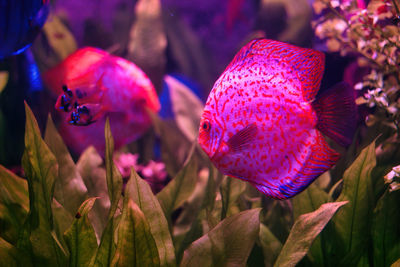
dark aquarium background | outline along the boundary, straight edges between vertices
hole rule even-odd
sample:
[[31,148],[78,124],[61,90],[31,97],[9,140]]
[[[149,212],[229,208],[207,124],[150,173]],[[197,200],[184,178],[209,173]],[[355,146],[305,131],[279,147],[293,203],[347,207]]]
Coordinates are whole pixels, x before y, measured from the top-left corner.
[[[154,0],[0,0],[0,266],[400,266],[400,2],[396,0]],[[199,126],[206,101],[214,84],[240,49],[253,39],[270,39],[324,52],[325,69],[318,97],[339,83],[346,82],[353,90],[357,111],[354,115],[358,127],[349,147],[340,146],[327,137],[328,142],[341,156],[338,162],[295,197],[284,200],[269,199],[245,181],[226,176],[218,170],[198,144]]]

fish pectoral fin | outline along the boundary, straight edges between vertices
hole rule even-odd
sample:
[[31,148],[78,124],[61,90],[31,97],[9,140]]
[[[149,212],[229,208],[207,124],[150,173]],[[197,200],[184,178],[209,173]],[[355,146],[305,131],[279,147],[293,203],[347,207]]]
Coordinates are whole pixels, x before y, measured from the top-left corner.
[[320,133],[317,136],[317,142],[312,147],[312,152],[300,170],[300,171],[288,177],[283,177],[280,179],[273,182],[273,185],[264,183],[258,183],[250,182],[253,186],[266,195],[276,199],[284,199],[291,198],[305,189],[317,178],[334,165],[340,157],[340,155],[330,148]]
[[246,148],[255,138],[257,134],[258,130],[256,123],[252,123],[240,130],[235,134],[231,137],[228,139],[227,143],[230,149],[235,152],[239,151]]

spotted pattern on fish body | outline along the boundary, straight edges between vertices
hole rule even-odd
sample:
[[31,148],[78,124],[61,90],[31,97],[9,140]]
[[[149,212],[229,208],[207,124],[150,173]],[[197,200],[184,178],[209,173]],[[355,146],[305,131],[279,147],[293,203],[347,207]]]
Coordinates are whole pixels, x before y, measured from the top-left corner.
[[322,173],[332,167],[339,158],[339,154],[329,147],[320,131],[317,129],[318,115],[312,106],[320,85],[324,66],[324,55],[320,52],[310,49],[301,48],[275,41],[262,39],[253,41],[241,49],[214,85],[207,100],[200,124],[199,135],[199,143],[218,169],[225,174],[247,181],[268,196],[279,199],[289,198],[300,192]]

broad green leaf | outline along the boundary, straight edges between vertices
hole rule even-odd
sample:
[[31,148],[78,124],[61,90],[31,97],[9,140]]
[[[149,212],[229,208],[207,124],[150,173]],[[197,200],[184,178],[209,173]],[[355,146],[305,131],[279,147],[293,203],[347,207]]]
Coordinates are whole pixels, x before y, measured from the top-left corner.
[[77,50],[77,44],[73,36],[66,26],[63,23],[58,16],[52,15],[47,20],[43,27],[43,31],[47,38],[48,43],[52,49],[58,57],[60,61],[65,59],[69,55],[73,53],[73,52]]
[[111,131],[109,119],[107,119],[105,126],[106,152],[105,153],[106,172],[107,184],[108,192],[111,204],[109,215],[109,219],[113,217],[118,205],[118,203],[121,197],[122,189],[122,177],[120,173],[115,165],[113,161],[114,143],[113,137]]
[[396,261],[390,266],[393,267],[400,267],[400,258],[398,258],[397,261]]
[[312,212],[316,210],[323,204],[327,202],[328,198],[328,194],[313,183],[308,187],[308,188],[293,198],[292,197],[293,213],[294,219],[297,219],[301,215],[307,213]]
[[320,208],[313,212],[301,215],[295,222],[289,235],[284,245],[274,266],[295,266],[307,253],[314,240],[323,229],[327,223],[328,223],[339,208],[348,203],[346,200],[342,202],[334,202],[323,204]]
[[69,248],[70,254],[69,266],[88,266],[97,248],[97,242],[94,230],[92,226],[88,217],[88,214],[91,210],[97,198],[90,198],[85,201],[79,208],[75,216],[74,221],[70,227],[65,233],[65,239]]
[[259,232],[260,221],[259,219],[260,209],[251,209],[239,213],[227,218],[221,222],[213,229],[205,235],[191,244],[188,249],[186,249],[180,266],[244,266],[258,236]]
[[24,226],[24,230],[19,240],[18,247],[26,250],[31,251],[34,261],[41,265],[54,266],[64,266],[66,259],[66,253],[54,231],[52,205],[55,179],[57,178],[58,170],[57,160],[41,137],[38,125],[30,108],[25,103],[26,113],[25,144],[25,151],[23,157],[22,162],[28,182],[30,206],[29,214]]
[[350,167],[345,172],[343,178],[343,189],[337,201],[349,201],[349,204],[340,210],[333,220],[338,239],[340,242],[335,245],[340,263],[346,265],[351,265],[357,263],[361,254],[367,247],[369,237],[366,233],[370,232],[370,228],[374,197],[371,178],[371,172],[376,165],[375,150],[375,142],[362,150],[360,154]]
[[1,93],[6,86],[8,82],[9,77],[9,73],[6,71],[0,71],[0,95]]
[[[240,195],[245,191],[246,187],[246,186],[245,182],[241,181],[241,180],[229,177],[226,177],[223,181],[220,188],[221,197],[222,201],[221,220],[223,220],[228,214],[228,216],[235,212],[230,212],[234,207],[235,203]],[[236,208],[236,212],[240,209]]]
[[18,233],[23,226],[23,224],[28,215],[29,205],[28,186],[26,181],[0,165],[0,236],[12,244],[16,244],[18,237]]
[[133,200],[128,197],[126,197],[120,223],[118,227],[118,242],[114,258],[112,264],[114,266],[160,266],[159,255],[155,241],[151,233],[149,225],[143,213]]
[[191,244],[196,240],[200,238],[203,234],[202,222],[200,218],[199,217],[198,215],[192,223],[189,229],[184,233],[179,236],[180,235],[177,236],[174,232],[174,242],[176,250],[176,259],[178,264],[181,262],[184,252],[189,246]]
[[[296,196],[292,199],[293,209],[293,214],[295,220],[301,215],[307,213],[313,212],[323,204],[326,203],[329,197],[327,193],[313,183],[301,193]],[[323,242],[327,239],[322,232],[315,240],[312,245],[310,249],[309,256],[311,257],[311,261],[316,264],[324,265],[324,250],[322,242]]]
[[204,109],[204,105],[201,101],[188,87],[172,76],[166,75],[164,80],[168,86],[172,109],[177,126],[190,142],[195,142],[198,135],[200,120],[201,115]]
[[4,115],[2,110],[0,109],[0,153],[0,162],[3,162],[5,165],[7,162],[7,158],[8,160],[9,156],[6,149],[8,141],[7,134],[8,130],[6,117]]
[[[53,199],[52,206],[52,210],[54,221],[54,230],[58,237],[63,237],[64,233],[70,226],[73,221],[73,215],[72,215],[59,203],[57,201],[54,197]],[[59,239],[60,243],[62,243],[63,247],[68,247],[63,239]]]
[[77,50],[77,45],[76,41],[74,37],[69,30],[60,17],[53,14],[47,20],[43,27],[41,32],[35,40],[32,45],[31,50],[34,54],[35,60],[41,72],[48,70],[50,68],[54,67],[67,57],[69,55]]
[[168,221],[170,217],[173,211],[179,207],[190,197],[194,190],[196,185],[197,175],[197,165],[196,160],[192,157],[189,161],[177,175],[168,184],[163,190],[158,193],[157,197]]
[[261,223],[260,226],[260,231],[259,235],[260,241],[264,256],[264,266],[272,266],[275,261],[279,255],[280,252],[282,248],[282,244],[273,234],[268,228],[268,227]]
[[110,200],[108,194],[106,177],[106,173],[105,169],[101,167],[103,164],[103,160],[99,154],[98,154],[93,146],[90,146],[82,153],[76,165],[79,172],[82,177],[85,184],[88,190],[88,197],[98,197],[98,199],[95,203],[92,210],[89,214],[89,218],[93,225],[96,233],[97,239],[100,240],[102,233],[106,226],[108,219],[108,214],[110,207]]
[[[204,199],[202,205],[202,210],[204,210],[209,229],[211,229],[215,227],[217,223],[224,219],[226,217],[226,213],[222,217],[223,210],[220,206],[222,200],[219,204],[216,200],[217,189],[220,185],[224,176],[214,168],[210,161],[209,163],[209,174]],[[201,218],[202,213],[198,214]],[[216,177],[214,177],[216,173]],[[190,240],[193,241],[195,240]]]
[[374,215],[372,225],[372,232],[374,259],[374,266],[388,266],[395,262],[400,255],[400,226],[399,228],[400,218],[399,206],[400,200],[400,191],[390,192],[386,191],[384,195],[380,198],[374,211]]
[[165,72],[167,40],[164,28],[161,4],[161,0],[140,0],[136,2],[135,9],[135,19],[130,32],[130,40],[128,46],[128,59],[134,62],[146,73],[158,92],[160,92],[162,85],[162,80]]
[[[217,182],[214,177],[217,172],[217,175],[222,175],[222,174],[218,172],[216,168],[213,166],[211,162],[207,162],[209,163],[208,168],[208,175],[207,184],[205,190],[205,194],[204,199],[202,204],[202,208],[211,211],[214,209],[217,188],[218,186]],[[199,175],[200,176],[201,172]]]
[[182,168],[182,166],[188,157],[188,152],[193,144],[188,141],[184,135],[178,128],[173,121],[164,121],[159,118],[158,115],[148,111],[149,116],[151,117],[155,132],[159,136],[161,145],[161,153],[162,161],[166,164],[166,169],[170,177],[175,177]]
[[214,177],[214,172],[210,163],[211,168],[207,171],[206,169],[201,170],[197,178],[196,186],[193,193],[188,200],[183,209],[180,215],[174,224],[173,232],[174,234],[174,245],[175,243],[177,261],[180,261],[186,248],[194,241],[202,236],[201,218],[204,212],[208,215],[214,208],[216,189]]
[[266,225],[271,232],[283,243],[287,238],[293,224],[292,205],[290,200],[284,200],[284,201],[267,198],[264,197],[263,202],[263,207],[265,211],[262,222]]
[[10,267],[16,266],[14,267],[22,266],[27,267],[32,266],[32,263],[30,262],[28,257],[15,247],[0,237],[0,257],[1,261],[0,265]]
[[56,158],[59,166],[59,175],[55,182],[55,187],[54,196],[61,205],[72,215],[74,215],[76,211],[81,204],[87,197],[87,189],[68,151],[52,120],[50,114],[47,121],[47,125],[45,133],[45,141]]
[[160,263],[160,266],[176,266],[174,247],[169,230],[167,221],[163,211],[156,197],[153,193],[148,183],[141,178],[139,176],[134,169],[132,169],[130,178],[126,186],[125,194],[136,203],[147,219],[150,229],[150,231],[155,241],[158,251]]
[[103,266],[109,266],[115,252],[114,233],[117,225],[114,216],[117,209],[119,201],[121,197],[122,189],[122,177],[118,170],[113,161],[114,141],[112,135],[110,127],[109,119],[107,119],[105,126],[105,131],[106,149],[105,154],[106,172],[106,176],[108,192],[111,204],[108,216],[108,221],[101,238],[101,241],[99,247],[95,256],[93,259],[92,264]]
[[215,67],[209,57],[209,52],[204,47],[203,42],[201,39],[188,24],[177,16],[172,16],[168,15],[163,17],[164,23],[169,26],[165,28],[166,33],[168,37],[168,48],[169,56],[182,72],[186,76],[191,77],[196,81],[200,81],[203,88],[211,88],[215,80],[214,69]]

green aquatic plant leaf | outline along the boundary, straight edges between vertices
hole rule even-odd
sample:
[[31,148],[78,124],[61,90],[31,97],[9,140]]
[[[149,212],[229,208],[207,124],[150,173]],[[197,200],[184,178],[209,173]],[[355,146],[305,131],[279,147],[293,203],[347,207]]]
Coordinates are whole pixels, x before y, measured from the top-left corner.
[[25,140],[25,151],[22,159],[22,163],[28,182],[30,206],[28,218],[25,222],[23,230],[18,241],[18,247],[21,249],[31,253],[32,260],[43,266],[64,266],[66,261],[67,253],[60,243],[60,237],[56,235],[55,230],[52,206],[55,179],[58,177],[58,167],[56,159],[42,138],[40,132],[38,125],[30,108],[25,103],[26,117]]
[[390,266],[393,267],[399,267],[400,265],[400,258],[399,258]]
[[235,203],[241,194],[245,191],[246,187],[246,185],[243,181],[229,177],[225,177],[220,187],[221,198],[222,202],[221,219],[222,220],[226,217],[232,215],[230,214],[236,213],[240,210],[239,209],[235,204]]
[[310,247],[315,239],[335,214],[339,208],[348,203],[348,201],[344,201],[340,202],[332,202],[321,205],[318,209],[313,212],[302,215],[297,218],[287,239],[274,265],[275,266],[295,266],[307,253]]
[[214,228],[202,237],[191,244],[188,249],[186,249],[180,266],[244,266],[258,236],[260,223],[259,216],[261,209],[251,209],[239,213],[227,218],[221,222]]
[[98,198],[89,214],[89,218],[92,223],[96,233],[98,241],[102,235],[102,233],[106,226],[108,219],[108,214],[110,206],[110,199],[108,195],[107,183],[106,176],[106,172],[104,168],[102,168],[103,160],[94,147],[90,146],[82,153],[76,165],[79,172],[87,188],[89,197],[98,197]]
[[0,258],[3,266],[16,267],[21,266],[23,266],[27,267],[32,266],[32,264],[26,254],[23,253],[14,246],[5,240],[0,237]]
[[158,92],[160,92],[162,88],[162,80],[165,73],[167,38],[164,29],[162,14],[161,0],[140,0],[136,2],[135,9],[135,19],[130,32],[130,38],[128,46],[128,53],[127,58],[139,66],[147,75]]
[[345,172],[343,178],[343,188],[341,193],[337,200],[338,202],[343,201],[349,201],[349,204],[342,208],[338,213],[333,220],[335,230],[337,234],[335,248],[340,264],[347,265],[351,265],[356,264],[366,249],[370,235],[365,234],[370,232],[372,212],[374,205],[374,195],[372,186],[371,173],[376,164],[375,149],[375,141],[362,150],[360,154],[352,164]]
[[274,235],[268,228],[268,227],[261,223],[260,226],[260,230],[259,237],[264,257],[264,266],[268,267],[272,265],[276,260],[278,257],[283,245],[282,244]]
[[135,202],[143,213],[147,220],[150,228],[150,231],[155,241],[158,251],[160,263],[160,266],[176,266],[174,247],[169,230],[167,221],[158,199],[153,193],[148,183],[139,176],[132,167],[130,178],[126,186],[125,195],[127,196]]
[[114,235],[117,225],[117,221],[114,216],[118,207],[119,201],[121,197],[122,189],[122,177],[114,163],[113,160],[114,142],[110,126],[109,119],[107,119],[105,126],[105,133],[106,147],[105,152],[106,174],[107,185],[109,197],[111,202],[109,211],[107,224],[103,232],[100,243],[99,247],[95,256],[93,259],[92,264],[98,265],[109,266],[115,252],[116,246],[114,239]]
[[204,109],[204,106],[200,99],[185,85],[181,82],[172,76],[166,75],[164,78],[165,83],[168,85],[170,100],[171,100],[171,107],[174,114],[174,118],[179,129],[186,137],[190,142],[195,142],[198,135],[201,115]]
[[160,266],[160,261],[156,243],[151,233],[149,224],[143,213],[133,200],[126,196],[124,201],[124,205],[120,222],[118,228],[118,241],[114,258],[112,262],[112,266]]
[[398,258],[400,254],[400,226],[399,228],[400,218],[399,206],[400,200],[400,191],[389,192],[387,190],[379,200],[374,211],[372,226],[373,254],[374,266],[388,266],[394,263]]
[[65,24],[61,17],[53,14],[54,15],[49,16],[46,22],[43,27],[41,32],[34,42],[33,41],[32,50],[36,61],[41,71],[43,71],[55,66],[58,64],[68,56],[77,50],[77,43],[74,37],[68,28]]
[[69,266],[88,266],[97,248],[97,241],[95,233],[92,225],[89,219],[88,214],[91,210],[97,198],[90,198],[85,201],[82,204],[79,208],[75,216],[75,218],[72,224],[69,228],[64,234],[66,242],[70,252]]
[[17,176],[13,173],[0,165],[0,236],[8,242],[15,245],[17,241],[19,232],[23,226],[24,222],[27,217],[29,209],[29,201],[27,181]]
[[72,215],[74,215],[76,211],[84,200],[87,198],[87,189],[83,181],[81,176],[76,167],[67,148],[57,130],[49,113],[44,140],[56,158],[59,167],[58,172],[58,178],[55,182],[55,187],[54,196],[59,203]]
[[182,205],[191,195],[195,189],[197,178],[197,163],[195,158],[191,156],[191,158],[188,162],[182,169],[168,184],[163,190],[158,193],[157,197],[168,221],[170,221],[171,216],[172,212]]
[[158,115],[153,113],[149,111],[148,113],[152,120],[155,132],[160,139],[161,145],[161,154],[162,160],[165,164],[167,172],[171,177],[175,177],[180,170],[185,161],[188,156],[188,152],[193,144],[188,141],[184,135],[178,128],[172,120],[165,121],[161,120]]
[[9,78],[9,72],[7,71],[0,71],[0,95],[1,93],[6,86],[8,82]]
[[113,160],[114,144],[113,136],[112,136],[109,119],[107,119],[105,126],[106,152],[105,153],[106,173],[108,193],[110,198],[111,204],[109,215],[110,218],[113,217],[118,205],[118,203],[121,197],[122,189],[122,177],[120,173],[115,165]]
[[59,238],[59,242],[63,245],[62,246],[66,248],[67,246],[64,239],[63,240],[64,233],[70,226],[73,221],[73,216],[59,203],[57,201],[54,197],[53,199],[52,206],[52,210],[54,221],[54,231]]
[[286,240],[293,224],[292,205],[289,200],[285,201],[281,201],[273,199],[264,199],[263,203],[265,214],[263,213],[262,221],[275,236],[282,242]]
[[[292,199],[293,213],[294,219],[297,219],[300,215],[312,212],[314,211],[323,204],[326,203],[329,197],[327,193],[313,183],[308,187],[308,188],[296,196]],[[324,235],[326,230],[316,237],[309,251],[308,255],[313,263],[317,264],[324,265],[324,250],[323,243],[326,237]]]
[[174,245],[175,243],[177,261],[180,262],[185,249],[194,241],[202,236],[203,232],[201,221],[202,215],[206,213],[206,218],[210,212],[214,209],[214,205],[216,196],[216,186],[214,178],[214,172],[210,163],[209,170],[204,169],[199,172],[197,179],[196,186],[193,193],[188,200],[179,216],[174,224],[173,232],[174,234]]
[[294,219],[297,219],[301,215],[307,213],[312,212],[316,210],[323,204],[327,202],[328,198],[328,194],[323,190],[317,186],[313,182],[308,188],[299,194],[292,198],[293,212]]
[[58,16],[53,15],[48,18],[47,22],[43,25],[43,31],[46,36],[50,46],[60,60],[64,59],[75,51],[77,50],[77,45],[76,41],[71,33],[66,26]]

